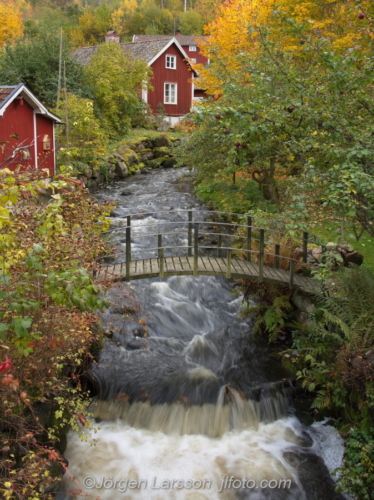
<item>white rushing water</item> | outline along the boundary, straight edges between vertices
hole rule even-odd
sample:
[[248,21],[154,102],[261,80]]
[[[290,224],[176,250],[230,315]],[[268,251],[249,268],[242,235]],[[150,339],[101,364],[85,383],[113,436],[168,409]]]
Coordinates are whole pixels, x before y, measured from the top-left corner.
[[[107,294],[114,305],[103,314],[103,323],[113,331],[113,339],[106,341],[97,364],[92,365],[91,375],[98,395],[92,406],[93,430],[82,429],[84,440],[74,431],[70,431],[65,455],[70,465],[57,499],[160,500],[337,500],[342,496],[335,493],[329,473],[341,464],[343,442],[333,427],[318,424],[307,428],[293,414],[289,376],[264,340],[252,333],[252,320],[239,318],[242,297],[232,294],[233,284],[226,279],[209,277],[173,277],[162,280],[142,280],[131,283],[132,297],[125,285],[117,285]],[[147,204],[156,211],[160,205],[187,208],[196,201],[187,193],[179,194],[168,181],[177,179],[180,172],[164,172],[138,177],[125,186],[134,194],[121,199],[120,188],[109,188],[107,194],[121,201],[115,227],[123,225],[127,213],[133,213],[140,194],[149,194]],[[134,235],[133,251],[146,258],[155,238],[141,238],[155,220],[164,221],[151,215],[139,218],[138,233]]]

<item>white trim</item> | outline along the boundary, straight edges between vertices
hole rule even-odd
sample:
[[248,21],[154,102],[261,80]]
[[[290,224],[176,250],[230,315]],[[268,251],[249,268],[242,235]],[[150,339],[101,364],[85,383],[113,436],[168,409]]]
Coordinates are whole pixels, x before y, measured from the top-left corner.
[[56,150],[55,133],[55,124],[53,121],[52,126],[52,135],[53,153],[54,161],[53,170],[53,174],[51,175],[55,176],[56,174]]
[[[167,69],[171,69],[176,70],[177,68],[177,56],[169,54],[166,54],[165,57],[165,68]],[[169,63],[170,65],[168,67],[168,57],[169,59]]]
[[[0,116],[3,116],[8,106],[22,93],[24,93],[26,97],[25,101],[33,107],[34,111],[41,114],[46,115],[53,120],[61,124],[61,119],[52,113],[48,111],[48,109],[28,90],[24,84],[17,90],[12,97],[0,110]],[[31,105],[34,104],[34,106]]]
[[190,111],[194,110],[193,109],[194,92],[194,90],[195,86],[193,82],[193,78],[192,77],[191,86],[191,91],[192,89],[191,96],[191,104]]
[[[173,105],[177,105],[178,103],[178,84],[174,82],[164,82],[164,104]],[[174,93],[175,97],[175,102],[167,102],[166,99],[166,85],[174,85],[175,87]],[[169,92],[170,94],[170,90],[169,88]]]
[[197,46],[195,45],[190,45],[189,47],[189,51],[193,51],[193,52],[197,51]]
[[156,54],[152,60],[148,63],[148,66],[151,66],[167,49],[174,43],[183,55],[184,59],[188,59],[188,56],[182,47],[179,43],[176,38],[172,38],[160,51],[160,52]]
[[143,88],[142,89],[142,100],[146,103],[148,103],[148,91]]
[[35,163],[35,167],[38,171],[38,159],[37,140],[37,129],[36,114],[36,110],[33,110],[33,116],[34,134],[34,147]]

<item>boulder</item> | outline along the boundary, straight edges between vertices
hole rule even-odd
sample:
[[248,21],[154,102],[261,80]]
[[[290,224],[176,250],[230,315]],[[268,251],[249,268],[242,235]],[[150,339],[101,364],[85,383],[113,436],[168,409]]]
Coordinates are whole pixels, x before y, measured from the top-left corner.
[[118,161],[115,168],[115,173],[118,177],[123,178],[127,177],[129,175],[129,171],[127,165],[122,161]]
[[169,158],[162,164],[163,168],[172,168],[176,165],[177,161],[175,158]]
[[321,262],[322,260],[323,250],[320,248],[313,248],[312,251],[312,256],[317,262]]
[[343,258],[344,264],[346,267],[350,264],[353,264],[358,266],[362,265],[364,259],[363,255],[356,251],[346,252],[345,250],[341,250],[341,254]]
[[152,151],[148,151],[144,153],[141,156],[141,161],[145,161],[150,160],[154,158],[154,153]]

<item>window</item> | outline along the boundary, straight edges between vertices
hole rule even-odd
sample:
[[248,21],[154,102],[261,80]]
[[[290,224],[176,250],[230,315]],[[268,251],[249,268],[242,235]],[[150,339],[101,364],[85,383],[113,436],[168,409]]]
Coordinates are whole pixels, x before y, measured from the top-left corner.
[[190,58],[190,60],[194,63],[196,63],[196,58]]
[[177,84],[175,83],[165,83],[164,86],[164,103],[167,104],[177,104]]
[[196,46],[189,46],[189,51],[196,51],[197,50]]
[[171,69],[176,69],[176,56],[168,55],[166,55],[166,68]]

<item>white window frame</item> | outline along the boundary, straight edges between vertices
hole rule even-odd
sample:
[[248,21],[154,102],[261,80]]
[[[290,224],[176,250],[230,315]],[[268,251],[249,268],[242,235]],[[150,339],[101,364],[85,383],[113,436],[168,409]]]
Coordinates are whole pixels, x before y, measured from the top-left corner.
[[176,56],[174,55],[166,54],[165,63],[165,67],[168,69],[172,69],[176,70]]
[[194,44],[193,46],[189,46],[189,51],[197,51],[197,48]]
[[190,60],[194,63],[198,62],[197,61],[196,58],[190,58]]
[[[177,83],[169,82],[164,82],[164,104],[177,105],[178,103],[178,85]],[[171,95],[170,88],[171,90],[170,86],[174,86],[174,92],[175,102],[171,102],[167,100],[167,96],[166,94],[167,90],[167,86],[169,86],[168,93],[169,91],[169,100],[170,98],[170,93]]]

